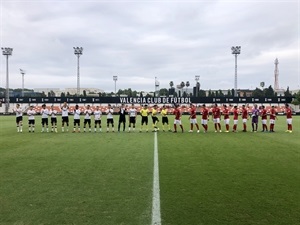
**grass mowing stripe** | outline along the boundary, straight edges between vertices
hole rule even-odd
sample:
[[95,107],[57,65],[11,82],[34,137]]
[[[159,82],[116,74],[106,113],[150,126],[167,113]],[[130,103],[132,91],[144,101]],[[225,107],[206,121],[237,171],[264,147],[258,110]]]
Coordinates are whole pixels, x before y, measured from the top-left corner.
[[152,211],[152,221],[151,225],[161,225],[161,221],[160,202],[160,196],[159,177],[159,170],[158,153],[157,134],[155,131],[154,136],[154,161],[153,180],[153,192]]

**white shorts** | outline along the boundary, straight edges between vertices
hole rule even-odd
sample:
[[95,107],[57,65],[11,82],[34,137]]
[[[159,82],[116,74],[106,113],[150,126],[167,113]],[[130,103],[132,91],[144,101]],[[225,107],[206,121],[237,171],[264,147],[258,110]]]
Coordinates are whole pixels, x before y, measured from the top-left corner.
[[287,124],[291,125],[292,123],[292,118],[288,118],[290,119],[287,119]]
[[190,123],[193,124],[197,124],[197,119],[190,119]]
[[243,124],[244,123],[247,123],[247,119],[242,119]]
[[274,119],[270,119],[270,124],[275,124],[275,120]]
[[214,118],[213,121],[215,123],[220,123],[220,118]]
[[231,119],[225,119],[224,122],[225,126],[227,124],[229,124],[230,120]]
[[265,120],[262,120],[262,124],[266,125],[267,124],[267,120],[263,119]]
[[207,125],[208,120],[206,119],[202,119],[201,122],[201,124],[206,125]]
[[181,120],[174,120],[174,124],[176,124],[181,125],[181,123],[182,125]]
[[234,120],[234,125],[237,125],[238,124],[238,120]]

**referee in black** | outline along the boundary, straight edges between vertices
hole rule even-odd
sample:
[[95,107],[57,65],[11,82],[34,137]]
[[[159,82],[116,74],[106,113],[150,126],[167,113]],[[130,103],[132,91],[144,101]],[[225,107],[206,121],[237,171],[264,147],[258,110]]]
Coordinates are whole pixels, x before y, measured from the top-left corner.
[[119,115],[118,131],[119,133],[120,131],[120,127],[122,122],[123,124],[123,131],[125,131],[126,118],[127,110],[125,106],[124,105],[123,103],[120,108]]

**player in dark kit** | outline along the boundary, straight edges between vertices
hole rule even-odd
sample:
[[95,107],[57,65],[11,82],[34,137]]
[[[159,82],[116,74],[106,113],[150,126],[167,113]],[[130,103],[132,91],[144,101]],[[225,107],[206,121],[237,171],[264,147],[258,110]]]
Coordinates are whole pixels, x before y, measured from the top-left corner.
[[173,114],[175,115],[174,126],[174,131],[172,132],[177,133],[177,124],[179,125],[182,131],[183,132],[184,132],[183,127],[181,121],[181,113],[178,105],[175,105],[175,110],[174,108]]
[[261,114],[262,128],[262,132],[266,132],[268,131],[267,124],[267,109],[266,111],[265,106],[262,106],[261,109],[260,116]]
[[119,112],[119,119],[118,128],[118,132],[120,132],[120,128],[122,122],[123,124],[123,131],[125,131],[126,118],[127,110],[124,104],[122,104],[120,109]]
[[270,130],[269,128],[270,132],[274,132],[275,120],[277,118],[276,115],[276,111],[274,106],[273,105],[270,111]]
[[252,109],[252,116],[251,114],[252,120],[252,132],[257,132],[258,125],[258,121],[259,111],[257,108],[257,106],[258,105],[254,104],[254,109]]

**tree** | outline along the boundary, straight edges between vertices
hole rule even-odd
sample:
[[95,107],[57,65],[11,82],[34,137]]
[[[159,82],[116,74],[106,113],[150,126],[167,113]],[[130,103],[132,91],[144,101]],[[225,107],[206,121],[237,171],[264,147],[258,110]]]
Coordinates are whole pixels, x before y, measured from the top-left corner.
[[83,90],[83,96],[86,97],[87,96],[86,91],[87,90]]
[[159,96],[168,96],[168,90],[169,89],[163,88],[159,90]]
[[208,97],[212,97],[212,92],[210,88],[208,92]]
[[200,89],[199,91],[199,95],[197,96],[202,97],[206,97],[206,92],[205,91]]
[[292,103],[292,104],[296,105],[300,105],[300,91],[299,91],[295,94],[295,98]]
[[255,97],[264,97],[264,93],[263,90],[259,89],[261,88],[257,88],[253,91],[252,96]]
[[44,91],[41,93],[41,97],[46,97],[46,95]]
[[231,97],[235,97],[235,90],[233,88],[231,91]]
[[137,91],[134,90],[132,93],[132,97],[137,97]]
[[68,91],[66,95],[67,97],[71,97],[71,95]]
[[292,95],[289,90],[289,86],[288,86],[286,91],[284,92],[284,96],[287,97],[292,97]]
[[183,89],[185,87],[185,83],[183,81],[180,83],[180,87]]
[[172,82],[171,80],[169,84],[172,89],[174,85],[174,84],[173,80]]
[[48,97],[51,97],[51,92],[48,92]]
[[265,97],[274,97],[275,93],[274,95],[274,90],[271,85],[269,87],[264,89],[264,93]]
[[55,97],[55,92],[52,90],[50,91],[51,97]]
[[65,93],[63,92],[62,91],[60,97],[65,97]]
[[219,97],[224,97],[225,96],[221,89],[219,89],[218,93]]
[[231,93],[230,89],[228,89],[227,94],[226,96],[229,97],[231,97]]

